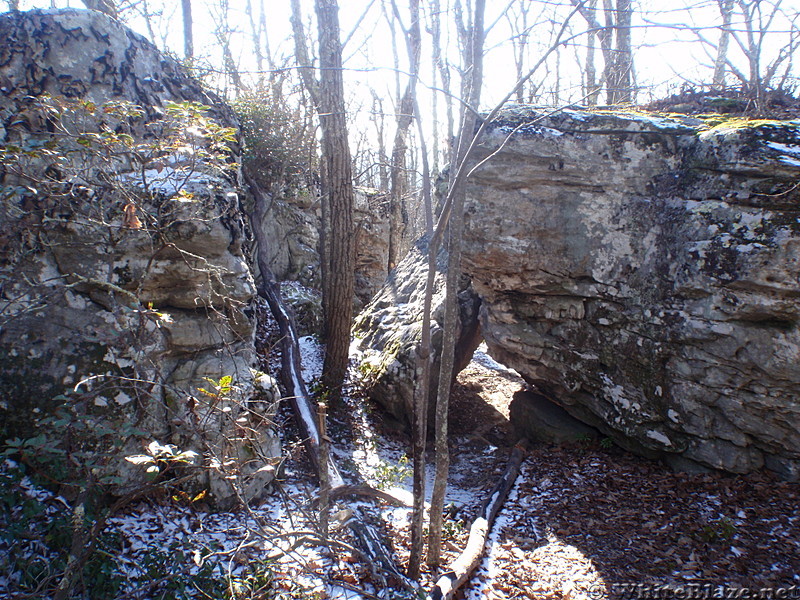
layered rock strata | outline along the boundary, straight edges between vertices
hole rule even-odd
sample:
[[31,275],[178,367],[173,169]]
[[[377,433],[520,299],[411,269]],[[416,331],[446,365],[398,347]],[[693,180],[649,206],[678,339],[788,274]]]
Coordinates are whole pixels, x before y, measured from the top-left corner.
[[463,265],[482,301],[481,324],[492,357],[517,371],[542,394],[626,447],[686,463],[744,473],[765,466],[791,478],[800,472],[800,122],[675,120],[639,114],[563,110],[557,114],[514,106],[491,123],[474,162],[484,161],[469,179]]
[[[354,327],[354,354],[360,383],[371,398],[384,408],[404,427],[410,425],[414,402],[414,390],[418,383],[417,349],[421,339],[424,297],[428,268],[428,240],[424,238],[418,240],[371,301],[357,317]],[[472,291],[468,280],[464,278],[459,295],[460,326],[456,346],[456,374],[468,364],[481,339],[478,317],[479,300]],[[431,357],[431,399],[436,397],[443,329],[446,261],[446,253],[439,252],[432,302],[431,341],[433,351]]]
[[[273,195],[262,225],[268,239],[275,241],[268,251],[271,268],[279,280],[296,281],[307,287],[320,289],[321,281],[319,250],[320,208],[316,191],[312,188],[290,189],[280,194]],[[385,195],[373,190],[357,188],[355,192],[354,219],[356,229],[355,304],[357,310],[362,309],[372,298],[386,281],[388,270],[389,217],[385,207]]]
[[254,373],[254,280],[243,249],[246,241],[234,164],[237,150],[235,121],[230,110],[143,38],[98,12],[67,9],[9,13],[0,17],[0,131],[3,205],[0,214],[0,409],[6,435],[30,435],[32,422],[54,413],[66,414],[67,422],[89,422],[88,440],[124,492],[142,481],[143,470],[123,458],[127,455],[160,451],[163,465],[171,443],[177,451],[195,451],[204,470],[194,480],[195,489],[208,489],[219,504],[262,493],[272,477],[271,463],[281,455],[277,434],[270,420],[278,397],[274,380]]

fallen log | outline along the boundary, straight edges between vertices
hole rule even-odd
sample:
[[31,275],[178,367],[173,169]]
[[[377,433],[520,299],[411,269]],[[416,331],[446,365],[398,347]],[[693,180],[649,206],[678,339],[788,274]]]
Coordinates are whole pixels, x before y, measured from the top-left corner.
[[411,508],[411,506],[403,499],[389,493],[370,486],[362,485],[342,485],[331,491],[330,496],[331,501],[348,496],[360,496],[369,497],[384,501],[392,505],[399,507]]
[[470,575],[481,561],[488,536],[495,519],[507,497],[519,473],[520,467],[526,453],[526,441],[522,440],[514,448],[503,475],[481,505],[478,515],[471,525],[467,543],[463,551],[450,565],[447,571],[441,575],[427,595],[425,600],[450,600],[458,589],[467,581]]
[[[306,449],[321,485],[327,485],[330,500],[349,495],[367,495],[387,501],[397,502],[396,498],[368,486],[346,486],[330,453],[325,452],[327,459],[322,462],[320,450],[322,439],[317,423],[317,414],[301,374],[299,343],[293,318],[284,305],[280,293],[280,287],[269,265],[267,254],[268,242],[260,225],[266,215],[266,198],[256,181],[244,171],[244,178],[252,193],[255,200],[251,223],[256,245],[256,260],[262,279],[257,284],[258,292],[267,302],[280,330],[281,338],[280,346],[282,355],[281,380],[288,394]],[[405,586],[414,585],[404,577],[392,558],[392,554],[375,528],[362,520],[355,517],[346,522],[365,555],[370,558],[372,569],[382,571]],[[327,463],[327,470],[323,470],[323,463]]]
[[[280,344],[282,361],[281,372],[281,380],[288,393],[288,397],[296,417],[301,436],[315,471],[319,476],[321,470],[320,459],[320,436],[316,421],[316,412],[301,373],[301,366],[298,337],[293,317],[285,307],[280,295],[280,287],[270,267],[267,257],[268,242],[260,225],[266,215],[266,199],[258,184],[245,172],[244,179],[250,188],[255,200],[251,226],[257,246],[256,260],[261,276],[261,281],[257,283],[258,294],[266,300],[279,328],[281,336]],[[328,480],[331,487],[336,488],[344,483],[336,466],[332,460],[328,460]]]

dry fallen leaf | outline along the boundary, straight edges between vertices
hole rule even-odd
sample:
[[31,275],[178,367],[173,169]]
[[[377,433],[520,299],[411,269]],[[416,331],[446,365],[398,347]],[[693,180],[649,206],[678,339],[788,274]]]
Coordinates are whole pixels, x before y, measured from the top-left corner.
[[137,209],[134,203],[129,203],[125,205],[123,210],[124,214],[123,222],[123,226],[130,229],[137,229],[137,230],[142,228],[142,223],[136,215]]

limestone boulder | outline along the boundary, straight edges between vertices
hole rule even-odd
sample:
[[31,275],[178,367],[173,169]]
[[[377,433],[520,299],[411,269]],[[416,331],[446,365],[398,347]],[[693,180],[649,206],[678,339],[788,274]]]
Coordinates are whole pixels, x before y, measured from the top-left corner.
[[253,276],[244,249],[247,242],[236,172],[237,132],[231,111],[147,41],[99,12],[64,9],[0,15],[0,132],[2,205],[0,212],[0,406],[3,438],[32,436],[35,425],[55,413],[66,414],[68,422],[93,424],[84,430],[106,474],[114,474],[119,493],[141,484],[145,471],[124,458],[156,447],[196,452],[201,469],[191,483],[196,491],[207,488],[221,506],[234,501],[237,490],[249,498],[264,492],[272,476],[271,463],[280,457],[280,443],[271,419],[278,394],[274,380],[253,372],[256,366]]
[[[306,287],[319,289],[321,285],[319,250],[320,236],[320,208],[316,190],[310,187],[302,188],[290,187],[280,192],[273,194],[262,223],[267,239],[273,242],[268,251],[270,265],[277,279],[284,281],[295,281]],[[385,282],[388,272],[389,215],[386,211],[385,195],[375,190],[355,188],[354,220],[356,231],[355,297],[354,301],[356,310],[362,309]]]
[[[277,279],[283,281],[295,281],[308,288],[320,289],[322,284],[319,257],[320,207],[316,189],[312,187],[272,186],[279,189],[270,195],[270,202],[262,223],[267,239],[273,242],[268,251],[271,269]],[[389,261],[389,217],[386,212],[384,195],[374,190],[355,188],[354,222],[356,230],[355,307],[357,311],[365,306],[386,281]]]
[[382,287],[386,281],[388,274],[389,250],[389,225],[388,202],[386,195],[374,190],[358,188],[355,195],[356,250],[355,283],[356,305],[359,310],[365,306]]
[[540,392],[578,418],[633,450],[741,473],[767,466],[790,478],[800,474],[800,220],[800,122],[708,122],[634,114],[566,110],[553,116],[529,107],[512,107],[491,123],[475,161],[489,158],[468,181],[464,266],[481,301],[481,326],[492,357],[517,371]]
[[[355,320],[353,346],[357,376],[370,397],[385,409],[402,426],[410,425],[412,419],[414,392],[417,382],[417,348],[421,339],[423,306],[428,266],[428,238],[420,238],[391,274],[384,285]],[[479,300],[472,290],[468,279],[463,278],[459,298],[460,325],[456,347],[456,374],[468,364],[481,339],[478,317]],[[431,397],[435,398],[439,371],[444,313],[446,254],[441,251],[437,261],[432,308],[431,337],[433,350],[431,358]]]
[[268,250],[270,267],[278,280],[296,281],[305,286],[320,288],[321,282],[319,244],[320,210],[316,192],[310,188],[292,188],[273,194],[261,225],[268,240],[272,242]]

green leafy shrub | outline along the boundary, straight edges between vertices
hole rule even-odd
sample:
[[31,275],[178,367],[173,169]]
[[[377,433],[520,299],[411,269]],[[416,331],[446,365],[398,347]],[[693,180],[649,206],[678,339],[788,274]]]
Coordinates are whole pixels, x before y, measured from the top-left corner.
[[246,147],[243,157],[244,167],[256,177],[266,189],[274,189],[274,184],[305,187],[307,176],[316,170],[316,132],[312,121],[305,117],[306,111],[299,102],[293,107],[287,98],[271,88],[261,88],[238,99],[233,105],[239,119]]
[[[13,583],[13,590],[34,595],[29,597],[47,597],[55,591],[66,569],[73,546],[73,534],[75,530],[75,514],[69,505],[61,499],[37,491],[21,466],[7,462],[0,472],[0,569]],[[121,537],[112,532],[102,530],[95,540],[95,551],[90,554],[81,567],[75,593],[92,600],[102,600],[115,597],[122,585],[114,558],[121,550]],[[90,528],[100,508],[96,498],[91,502],[87,502],[88,510],[82,514],[82,528]]]

